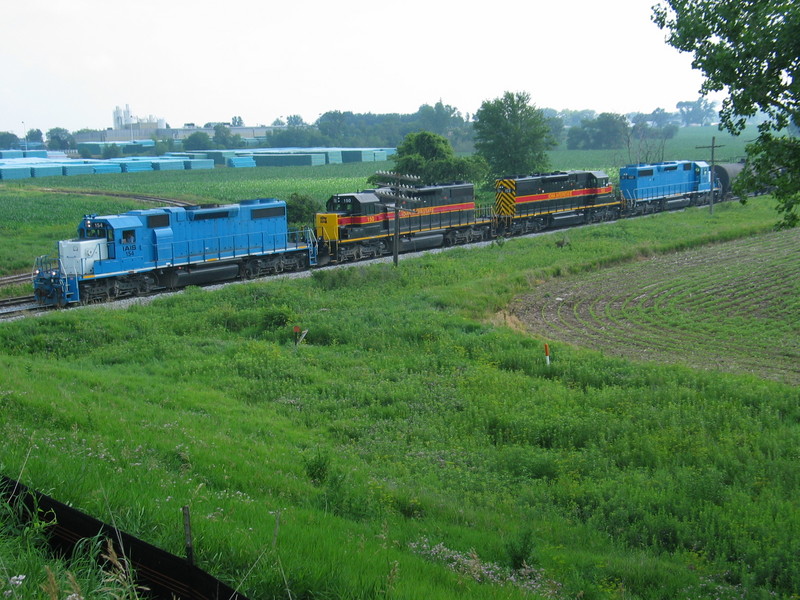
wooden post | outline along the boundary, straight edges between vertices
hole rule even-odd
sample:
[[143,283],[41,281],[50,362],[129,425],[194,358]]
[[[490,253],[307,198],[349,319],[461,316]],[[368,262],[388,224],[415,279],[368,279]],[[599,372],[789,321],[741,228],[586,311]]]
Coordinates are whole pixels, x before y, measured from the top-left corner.
[[190,518],[189,506],[183,506],[182,511],[183,511],[184,531],[185,538],[186,558],[190,566],[194,566],[193,545]]
[[398,266],[399,254],[399,208],[396,203],[393,208],[394,212],[394,228],[393,251],[393,263],[395,267]]
[[716,137],[712,135],[712,142],[710,146],[699,146],[695,149],[711,149],[711,178],[710,207],[710,214],[713,214],[713,207],[716,187],[715,186],[715,176],[714,172],[715,162],[715,152],[716,148],[724,147],[724,145],[716,145]]

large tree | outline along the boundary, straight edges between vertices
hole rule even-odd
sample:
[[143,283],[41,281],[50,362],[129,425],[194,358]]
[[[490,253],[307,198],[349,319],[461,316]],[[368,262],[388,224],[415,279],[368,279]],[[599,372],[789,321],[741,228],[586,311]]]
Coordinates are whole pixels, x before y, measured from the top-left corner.
[[774,185],[783,226],[795,226],[800,220],[800,139],[786,133],[788,125],[800,122],[800,4],[791,0],[663,0],[654,9],[653,20],[660,27],[669,31],[667,42],[678,50],[693,53],[693,66],[704,73],[706,80],[701,88],[701,93],[726,90],[729,96],[723,101],[720,115],[722,124],[733,134],[738,134],[744,129],[747,118],[761,111],[768,117],[759,127],[759,135],[756,141],[748,146],[749,167],[737,182],[738,191],[753,191]]
[[595,119],[584,119],[579,127],[574,127],[569,128],[567,143],[569,149],[609,149],[622,148],[625,144],[629,131],[628,121],[625,116],[612,113],[602,113]]
[[44,143],[43,134],[41,130],[37,128],[32,128],[34,129],[29,129],[27,133],[25,138],[27,142],[33,142]]
[[715,103],[701,96],[701,97],[694,101],[682,101],[675,104],[678,111],[685,126],[698,125],[707,125],[713,121],[716,115]]
[[489,165],[492,175],[497,177],[510,174],[528,173],[546,170],[549,166],[549,161],[546,151],[555,146],[548,123],[542,111],[532,105],[530,95],[526,92],[505,92],[502,97],[489,101],[484,101],[474,117],[475,147],[478,154],[484,158]]
[[477,181],[485,178],[487,168],[485,162],[479,157],[460,157],[456,155],[449,141],[443,136],[427,131],[422,131],[408,134],[397,148],[397,153],[391,158],[395,163],[395,169],[398,173],[419,176],[425,184],[441,183],[464,180],[469,181]]
[[223,124],[218,124],[214,126],[214,135],[213,140],[216,145],[221,148],[239,148],[243,146],[243,141],[240,134],[232,134],[231,129],[227,126]]
[[49,129],[46,134],[47,140],[47,148],[51,150],[66,150],[75,147],[75,141],[73,135],[66,129],[57,127]]
[[20,145],[20,141],[17,135],[10,132],[2,131],[0,134],[0,149],[18,149]]
[[214,145],[210,136],[204,132],[198,131],[189,135],[183,142],[183,148],[190,151],[199,150],[205,150],[213,148]]

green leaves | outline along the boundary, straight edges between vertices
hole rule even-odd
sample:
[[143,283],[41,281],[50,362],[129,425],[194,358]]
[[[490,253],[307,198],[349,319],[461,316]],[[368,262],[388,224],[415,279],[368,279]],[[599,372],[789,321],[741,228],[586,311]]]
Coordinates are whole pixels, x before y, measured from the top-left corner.
[[660,27],[669,31],[668,43],[681,51],[694,53],[693,66],[703,72],[707,79],[702,88],[703,92],[727,90],[729,95],[723,102],[720,114],[722,124],[732,133],[739,134],[745,126],[745,118],[760,112],[766,115],[758,141],[750,149],[752,175],[743,179],[739,186],[740,191],[755,191],[776,178],[775,195],[779,202],[779,210],[783,215],[780,226],[794,226],[799,222],[800,184],[799,179],[775,176],[783,169],[791,170],[800,162],[800,145],[777,141],[772,134],[800,121],[800,5],[786,0],[764,0],[743,2],[739,0],[667,0],[654,7],[653,21]]
[[530,95],[526,92],[506,92],[502,97],[491,101],[485,101],[475,115],[475,145],[477,152],[489,165],[491,174],[495,177],[515,173],[529,173],[547,170],[549,163],[546,151],[555,146],[548,123],[542,112],[530,104]]
[[443,136],[426,131],[408,134],[401,145],[397,148],[397,153],[393,158],[395,165],[394,169],[399,173],[416,175],[422,178],[425,183],[438,183],[463,180],[470,181],[482,180],[486,172],[486,167],[482,160],[476,157],[457,157],[449,141]]

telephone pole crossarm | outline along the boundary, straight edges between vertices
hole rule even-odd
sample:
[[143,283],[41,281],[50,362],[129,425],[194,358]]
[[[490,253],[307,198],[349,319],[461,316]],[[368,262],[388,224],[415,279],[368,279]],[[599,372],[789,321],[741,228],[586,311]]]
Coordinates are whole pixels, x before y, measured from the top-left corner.
[[713,209],[714,199],[717,187],[716,185],[715,168],[715,150],[718,148],[724,147],[724,145],[716,145],[716,136],[712,136],[712,141],[710,146],[696,146],[696,149],[711,149],[711,188],[709,204],[710,206],[710,214],[713,214]]

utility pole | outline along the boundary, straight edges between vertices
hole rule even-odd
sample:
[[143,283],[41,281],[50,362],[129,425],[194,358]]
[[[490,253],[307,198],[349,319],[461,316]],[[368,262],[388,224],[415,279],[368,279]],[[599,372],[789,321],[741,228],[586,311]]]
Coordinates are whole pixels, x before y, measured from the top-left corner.
[[418,211],[410,208],[401,208],[397,203],[403,200],[411,200],[413,199],[400,195],[388,194],[381,192],[375,192],[379,197],[386,200],[393,200],[395,203],[389,204],[385,204],[385,208],[393,211],[394,220],[393,237],[393,263],[395,267],[398,266],[399,258],[400,218],[400,211],[418,215]]
[[716,145],[716,137],[712,135],[712,142],[710,146],[699,146],[695,149],[711,149],[711,185],[710,208],[710,214],[713,214],[713,207],[716,188],[715,166],[715,152],[716,148],[724,147],[724,145]]
[[393,265],[398,267],[399,255],[400,222],[400,211],[418,215],[417,211],[407,207],[403,208],[399,204],[405,201],[412,201],[415,199],[402,193],[408,191],[413,194],[414,187],[404,186],[399,182],[404,181],[415,183],[419,183],[422,179],[417,176],[411,175],[403,175],[392,172],[379,171],[375,173],[385,179],[394,181],[395,185],[385,189],[378,189],[374,192],[384,203],[385,208],[393,211],[394,223],[393,236]]
[[392,205],[387,205],[387,208],[392,208],[394,212],[394,224],[393,247],[393,263],[396,268],[398,266],[399,256],[399,214],[400,210],[399,205],[396,204]]

